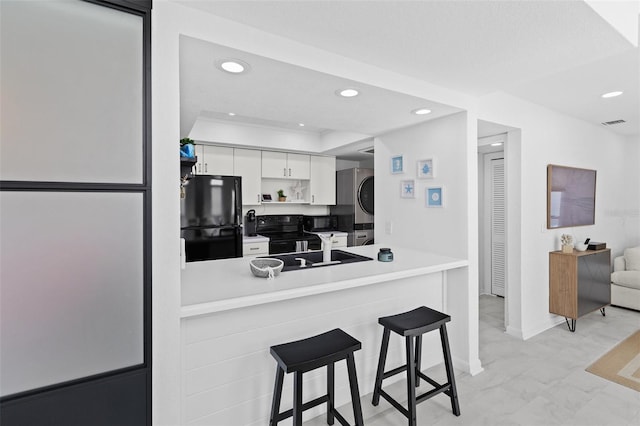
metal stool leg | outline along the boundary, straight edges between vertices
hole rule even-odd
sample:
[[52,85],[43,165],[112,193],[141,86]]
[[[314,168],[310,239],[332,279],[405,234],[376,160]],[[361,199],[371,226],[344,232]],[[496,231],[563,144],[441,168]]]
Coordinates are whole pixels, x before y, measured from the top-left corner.
[[278,417],[279,413],[283,384],[284,372],[278,364],[276,367],[276,374],[275,383],[272,401],[272,407],[269,425],[272,426],[277,426],[278,422]]
[[379,403],[381,386],[383,378],[388,346],[390,333],[390,329],[384,328],[382,341],[375,383],[372,401],[373,406],[377,406]]
[[353,409],[355,422],[355,426],[362,426],[364,425],[361,405],[360,400],[359,388],[358,387],[356,370],[354,358],[354,354],[352,353],[347,356],[347,365]]
[[448,391],[451,401],[452,411],[454,415],[459,416],[460,412],[457,390],[455,382],[455,378],[450,350],[448,341],[448,337],[445,324],[440,326],[440,332],[441,340],[444,356],[446,371],[448,382],[451,386],[450,390]]
[[303,401],[302,396],[303,387],[302,372],[298,371],[294,373],[294,386],[293,393],[294,391],[293,412],[293,426],[302,426]]
[[416,384],[416,377],[414,344],[414,340],[412,336],[407,336],[406,338],[407,380],[408,402],[407,402],[409,426],[416,426],[416,394],[415,390]]
[[334,380],[335,376],[334,371],[334,363],[327,364],[327,393],[328,397],[327,406],[327,425],[333,425],[335,416],[334,415]]

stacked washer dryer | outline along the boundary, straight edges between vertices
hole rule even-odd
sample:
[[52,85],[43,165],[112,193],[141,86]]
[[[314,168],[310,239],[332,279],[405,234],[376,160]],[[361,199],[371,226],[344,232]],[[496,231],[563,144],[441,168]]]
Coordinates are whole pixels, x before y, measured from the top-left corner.
[[374,244],[374,170],[365,168],[354,168],[336,171],[336,205],[331,207],[331,214],[338,217],[338,230],[348,233],[347,242],[348,246],[357,246]]

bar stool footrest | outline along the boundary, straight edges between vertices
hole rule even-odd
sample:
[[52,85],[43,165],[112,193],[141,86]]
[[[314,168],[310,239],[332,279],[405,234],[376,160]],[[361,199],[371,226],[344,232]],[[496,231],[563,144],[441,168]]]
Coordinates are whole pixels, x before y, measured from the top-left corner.
[[408,418],[409,416],[408,410],[387,393],[384,390],[380,389],[379,391],[379,395],[381,396],[388,402],[392,405],[406,417]]
[[[302,404],[302,411],[309,409],[324,403],[328,402],[329,398],[328,394],[324,395],[306,403]],[[277,420],[278,422],[287,418],[292,417],[293,413],[293,408],[288,410],[280,413],[278,413]]]
[[400,373],[405,372],[406,372],[406,364],[388,371],[383,373],[383,380],[393,376]]
[[418,396],[416,396],[416,404],[428,399],[441,393],[443,393],[447,394],[447,391],[451,388],[451,384],[444,384],[446,385],[441,385],[425,393]]
[[[326,394],[311,401],[307,402],[302,405],[302,411],[306,411],[306,410],[314,407],[320,405],[329,401],[329,396],[330,395]],[[334,408],[332,408],[332,412],[336,419],[344,426],[351,426],[343,416]],[[293,409],[289,409],[289,410],[279,413],[278,412],[277,421],[278,422],[293,416]]]

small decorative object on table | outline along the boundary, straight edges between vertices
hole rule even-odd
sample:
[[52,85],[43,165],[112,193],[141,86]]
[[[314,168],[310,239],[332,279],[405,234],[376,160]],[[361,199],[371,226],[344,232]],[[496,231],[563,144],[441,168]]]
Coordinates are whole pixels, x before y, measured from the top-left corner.
[[284,191],[281,189],[277,191],[278,197],[278,201],[283,202],[287,201],[286,200],[286,196],[284,195]]
[[571,235],[567,234],[562,234],[561,237],[562,252],[565,253],[573,253],[573,238]]
[[378,255],[378,261],[385,262],[389,262],[393,261],[393,253],[392,253],[390,248],[380,248]]

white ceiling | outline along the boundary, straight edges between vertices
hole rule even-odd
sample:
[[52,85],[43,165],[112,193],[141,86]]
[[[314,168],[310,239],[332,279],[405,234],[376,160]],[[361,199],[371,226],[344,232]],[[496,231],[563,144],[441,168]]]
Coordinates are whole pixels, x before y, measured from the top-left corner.
[[[180,74],[181,118],[183,135],[187,133],[198,116],[276,126],[318,133],[333,131],[357,132],[366,135],[376,135],[388,130],[415,124],[426,119],[410,113],[413,109],[428,108],[432,110],[431,119],[461,111],[461,109],[326,74],[186,36],[180,36]],[[238,75],[227,73],[215,67],[216,59],[236,58],[250,65],[249,72]],[[362,94],[353,98],[343,98],[336,95],[335,90],[351,87],[358,88]],[[229,117],[228,112],[236,113],[234,117]],[[298,123],[306,124],[303,128]]]
[[[612,131],[627,135],[638,135],[640,110],[638,49],[583,1],[259,1],[173,0],[180,3],[287,38],[366,63],[427,81],[450,89],[477,96],[497,91],[503,91],[593,123],[622,119],[627,123],[607,127]],[[182,130],[185,135],[200,111],[207,111],[212,117],[232,111],[258,121],[307,124],[309,131],[346,130],[373,135],[408,124],[406,111],[429,103],[424,100],[366,86],[367,99],[361,98],[357,109],[332,94],[337,85],[355,83],[317,72],[236,51],[225,52],[250,63],[252,68],[239,89],[237,77],[211,72],[212,55],[223,54],[227,48],[185,37],[181,42],[181,82]],[[602,100],[601,93],[623,89],[623,96]],[[431,105],[449,114],[457,109],[441,105]]]

